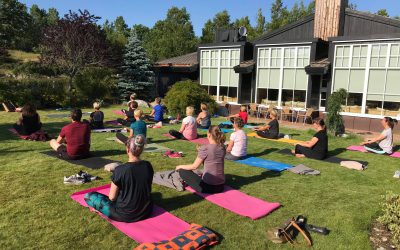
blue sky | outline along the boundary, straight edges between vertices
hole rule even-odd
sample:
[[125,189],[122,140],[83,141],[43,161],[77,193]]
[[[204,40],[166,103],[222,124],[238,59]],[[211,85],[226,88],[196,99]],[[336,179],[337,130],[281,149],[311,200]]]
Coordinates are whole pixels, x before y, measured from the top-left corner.
[[[129,26],[136,24],[142,24],[151,27],[158,20],[165,18],[167,10],[173,6],[186,7],[190,14],[196,35],[201,35],[201,30],[205,22],[212,17],[218,12],[227,9],[233,20],[248,15],[253,25],[254,24],[258,8],[262,8],[265,16],[269,19],[269,9],[273,0],[175,0],[110,0],[19,0],[29,6],[36,3],[41,8],[47,9],[54,6],[61,14],[65,14],[69,10],[88,9],[91,13],[102,17],[101,23],[106,19],[113,20],[118,16],[123,16]],[[381,1],[363,0],[350,0],[350,2],[357,4],[359,10],[366,11],[375,12],[379,9],[386,8],[391,16],[400,15],[400,5],[399,0],[385,0]],[[284,4],[291,7],[296,0],[284,0]],[[307,5],[310,0],[303,0]]]

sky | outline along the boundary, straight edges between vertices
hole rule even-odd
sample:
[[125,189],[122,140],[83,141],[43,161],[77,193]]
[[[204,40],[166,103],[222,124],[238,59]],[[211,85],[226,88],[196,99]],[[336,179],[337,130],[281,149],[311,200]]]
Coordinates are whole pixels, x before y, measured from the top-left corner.
[[[219,11],[227,10],[231,16],[232,21],[243,16],[248,16],[254,26],[258,9],[262,8],[264,16],[269,19],[269,11],[273,0],[144,0],[48,0],[19,0],[29,7],[36,3],[41,8],[47,9],[53,7],[57,9],[61,16],[71,10],[87,9],[92,14],[102,17],[100,24],[106,20],[114,20],[118,16],[123,16],[125,20],[130,27],[135,24],[142,24],[149,27],[153,26],[155,22],[166,17],[167,10],[173,6],[182,7],[186,7],[191,16],[191,20],[193,24],[196,35],[200,36],[203,25],[207,20],[212,18]],[[371,0],[350,0],[350,2],[356,4],[359,10],[373,12],[383,8],[387,9],[391,16],[400,15],[400,0],[385,0],[381,1]],[[296,0],[283,0],[285,5],[290,8]],[[307,4],[312,0],[303,0]]]

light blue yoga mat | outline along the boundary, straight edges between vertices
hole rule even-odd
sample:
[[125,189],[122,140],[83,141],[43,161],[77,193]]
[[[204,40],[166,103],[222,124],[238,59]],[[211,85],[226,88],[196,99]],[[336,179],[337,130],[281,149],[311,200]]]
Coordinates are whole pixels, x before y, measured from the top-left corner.
[[248,158],[241,160],[235,161],[235,162],[247,165],[249,166],[263,168],[272,171],[280,172],[288,169],[293,167],[293,166],[286,164],[278,162],[268,160],[260,158],[254,157],[248,157]]
[[[233,129],[227,129],[223,128],[220,130],[224,133],[229,133],[233,132]],[[208,129],[205,129],[199,128],[199,130],[208,131]]]

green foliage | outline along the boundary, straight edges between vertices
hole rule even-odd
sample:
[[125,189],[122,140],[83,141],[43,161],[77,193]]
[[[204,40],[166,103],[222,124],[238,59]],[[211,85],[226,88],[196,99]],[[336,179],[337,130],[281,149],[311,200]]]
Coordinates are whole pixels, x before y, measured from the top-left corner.
[[251,24],[248,16],[245,16],[245,17],[238,19],[234,22],[233,26],[238,29],[243,26],[244,27],[246,27],[247,31],[248,39],[250,40],[254,40],[252,39],[256,38],[256,32],[254,28],[253,28]]
[[192,24],[190,19],[190,15],[185,8],[172,7],[168,10],[166,19],[158,21],[156,23],[149,33],[147,38],[144,42],[143,46],[145,47],[149,59],[153,62],[164,59],[182,55],[195,51],[198,41],[195,35]]
[[51,79],[47,78],[38,78],[20,79],[0,78],[0,101],[11,100],[17,104],[22,105],[28,102],[34,103],[38,108],[59,106],[64,104],[66,100],[66,88],[68,80],[64,78],[55,78]]
[[32,61],[30,61],[26,63],[19,64],[13,69],[13,73],[18,76],[26,77],[31,76],[41,76],[39,75],[46,76],[55,76],[59,74],[59,71],[55,68],[52,67],[48,65],[43,65],[38,62]]
[[202,30],[202,35],[200,39],[201,44],[202,43],[212,43],[214,40],[216,30],[221,29],[229,29],[233,26],[231,22],[230,16],[227,10],[224,10],[224,11],[217,13],[212,20],[210,19],[206,22]]
[[122,16],[118,16],[115,21],[110,23],[107,19],[103,25],[103,29],[105,32],[109,43],[113,58],[113,66],[117,67],[121,66],[121,62],[123,61],[123,55],[125,47],[128,41],[129,33],[130,31],[127,24]]
[[198,113],[199,111],[201,103],[207,103],[209,107],[209,112],[213,114],[216,110],[217,107],[215,102],[209,95],[205,89],[201,87],[198,83],[189,80],[175,83],[167,93],[165,98],[165,102],[169,112],[173,115],[184,114],[187,106],[193,106]]
[[265,17],[262,12],[262,10],[260,7],[258,10],[257,17],[257,21],[255,29],[255,38],[260,36],[265,32],[266,26],[266,21]]
[[347,91],[344,89],[339,89],[339,90],[331,94],[329,98],[328,99],[327,110],[328,108],[327,119],[327,127],[330,132],[336,135],[341,132],[344,132],[343,129],[344,124],[343,119],[340,113],[342,110],[342,105],[345,101],[347,97]]
[[386,9],[381,9],[377,11],[376,14],[384,17],[389,17],[389,15]]
[[87,68],[77,75],[74,80],[74,85],[76,86],[77,94],[75,98],[76,99],[75,103],[89,104],[94,101],[99,100],[112,99],[111,95],[116,88],[117,84],[117,80],[112,77],[113,71],[107,68],[102,68],[95,67],[91,68]]
[[378,218],[379,223],[380,222],[388,228],[392,233],[392,243],[398,248],[400,248],[400,195],[390,192],[385,195],[384,197],[386,202],[382,203],[383,215]]
[[122,100],[127,100],[130,94],[133,92],[137,93],[139,98],[142,98],[146,100],[152,98],[148,95],[154,83],[152,82],[153,73],[151,70],[151,65],[149,60],[143,47],[134,30],[132,30],[128,42],[126,46],[124,57],[124,63],[122,67],[123,72],[122,73],[121,78],[118,84],[118,89],[120,96]]

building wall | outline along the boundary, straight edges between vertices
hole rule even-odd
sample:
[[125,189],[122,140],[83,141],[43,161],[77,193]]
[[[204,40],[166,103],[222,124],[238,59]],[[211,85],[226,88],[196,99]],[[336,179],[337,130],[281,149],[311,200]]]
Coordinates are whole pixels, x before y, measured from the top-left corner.
[[360,14],[354,11],[346,10],[344,30],[343,36],[345,37],[350,36],[348,37],[367,36],[381,34],[387,34],[400,33],[400,21],[378,16],[364,13]]

